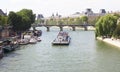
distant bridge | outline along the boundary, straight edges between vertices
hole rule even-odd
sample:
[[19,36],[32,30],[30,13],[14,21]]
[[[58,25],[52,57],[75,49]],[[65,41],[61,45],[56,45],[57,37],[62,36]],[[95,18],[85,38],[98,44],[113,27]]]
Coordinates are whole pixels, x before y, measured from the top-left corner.
[[76,29],[76,27],[83,27],[85,31],[86,30],[89,30],[87,28],[88,26],[92,26],[95,27],[95,25],[89,24],[63,24],[55,25],[57,24],[52,25],[48,24],[32,24],[32,26],[35,30],[35,27],[42,27],[43,26],[47,28],[47,31],[50,31],[50,27],[55,26],[59,27],[61,32],[62,30],[63,32],[63,27],[66,26],[72,27],[72,30],[75,31]]

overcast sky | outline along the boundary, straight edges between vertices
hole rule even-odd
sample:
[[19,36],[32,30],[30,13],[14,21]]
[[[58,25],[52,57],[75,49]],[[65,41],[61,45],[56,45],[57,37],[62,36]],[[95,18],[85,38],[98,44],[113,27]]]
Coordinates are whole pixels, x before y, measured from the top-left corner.
[[66,16],[72,14],[76,12],[80,12],[85,11],[86,8],[90,8],[94,11],[92,12],[99,12],[99,9],[106,9],[106,11],[120,11],[120,1],[118,0],[0,0],[0,7],[5,13],[6,9],[8,13],[10,11],[15,11],[15,12],[20,10],[24,8],[32,9],[34,13],[39,14],[43,14],[45,17],[53,15],[51,14],[53,13],[57,13],[57,12],[61,15]]

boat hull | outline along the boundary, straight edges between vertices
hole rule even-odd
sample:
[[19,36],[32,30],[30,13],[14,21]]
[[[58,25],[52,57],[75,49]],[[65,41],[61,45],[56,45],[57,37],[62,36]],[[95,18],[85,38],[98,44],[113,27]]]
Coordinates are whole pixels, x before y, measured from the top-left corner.
[[69,45],[69,43],[52,43],[52,45]]
[[4,55],[4,53],[2,48],[0,48],[0,60]]

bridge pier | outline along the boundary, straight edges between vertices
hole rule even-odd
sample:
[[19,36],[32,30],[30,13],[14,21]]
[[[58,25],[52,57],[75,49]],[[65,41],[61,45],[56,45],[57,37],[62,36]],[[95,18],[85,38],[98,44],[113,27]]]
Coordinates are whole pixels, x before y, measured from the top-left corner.
[[48,32],[49,30],[50,32],[50,28],[48,27],[46,27]]
[[87,26],[84,26],[84,30],[87,31],[88,30]]
[[62,30],[63,32],[63,27],[62,26],[59,27],[61,32]]
[[74,31],[76,30],[74,25],[72,28],[73,32]]

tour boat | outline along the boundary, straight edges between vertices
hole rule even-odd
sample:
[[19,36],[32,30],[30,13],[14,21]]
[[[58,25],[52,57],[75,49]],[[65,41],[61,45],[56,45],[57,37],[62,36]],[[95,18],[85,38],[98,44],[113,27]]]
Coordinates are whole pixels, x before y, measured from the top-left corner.
[[56,40],[53,40],[52,44],[55,45],[69,45],[71,39],[67,32],[59,32],[58,36],[54,39]]
[[19,44],[22,45],[26,45],[30,42],[29,41],[28,39],[21,39],[20,41],[19,39]]

